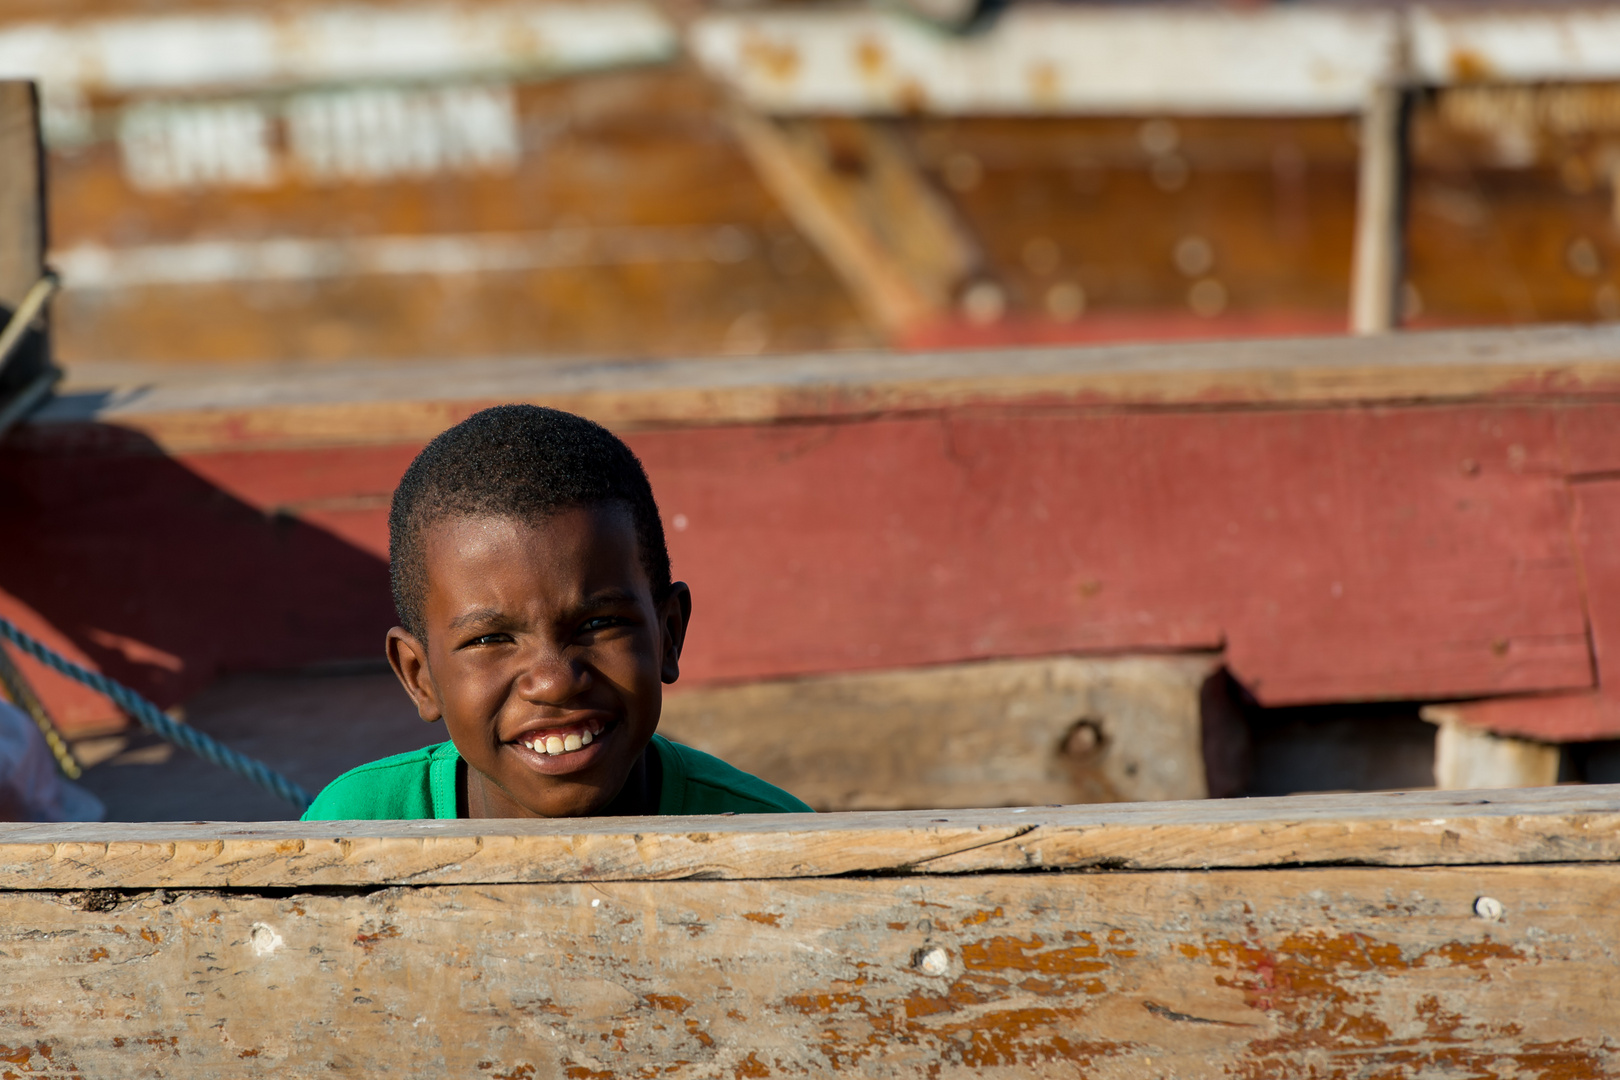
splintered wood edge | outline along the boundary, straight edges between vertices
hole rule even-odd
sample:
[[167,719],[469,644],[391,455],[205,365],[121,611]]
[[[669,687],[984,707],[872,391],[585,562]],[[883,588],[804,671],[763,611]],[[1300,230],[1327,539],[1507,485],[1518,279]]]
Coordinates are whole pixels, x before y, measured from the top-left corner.
[[1309,406],[1360,403],[1620,397],[1620,328],[1539,327],[1534,329],[1401,334],[1374,337],[1212,342],[921,354],[831,354],[732,360],[657,360],[632,362],[466,361],[434,365],[203,373],[176,369],[134,374],[132,383],[93,393],[97,380],[123,378],[108,364],[30,419],[26,440],[66,437],[87,422],[137,431],[169,453],[421,442],[483,407],[518,400],[568,409],[616,428],[754,423],[921,412],[973,405],[1160,408]]
[[1502,791],[1424,792],[984,810],[538,821],[444,821],[216,823],[97,823],[0,825],[0,890],[120,888],[224,888],[369,886],[708,879],[771,879],[873,874],[952,874],[1031,871],[1248,869],[1310,865],[1438,866],[1613,861],[1620,858],[1620,785]]

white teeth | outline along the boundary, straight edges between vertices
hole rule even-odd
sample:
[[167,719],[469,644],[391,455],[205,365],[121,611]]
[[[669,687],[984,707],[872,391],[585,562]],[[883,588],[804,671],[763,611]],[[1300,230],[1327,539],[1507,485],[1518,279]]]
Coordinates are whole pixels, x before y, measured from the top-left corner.
[[588,727],[579,732],[562,735],[536,735],[520,739],[519,744],[537,753],[556,755],[576,751],[591,744],[597,735]]

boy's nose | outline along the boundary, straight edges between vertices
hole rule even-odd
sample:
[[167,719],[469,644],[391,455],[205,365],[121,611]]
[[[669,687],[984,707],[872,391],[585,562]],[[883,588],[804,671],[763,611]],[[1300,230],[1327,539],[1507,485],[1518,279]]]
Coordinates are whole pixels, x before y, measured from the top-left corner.
[[529,655],[516,685],[517,692],[525,700],[539,704],[556,705],[568,705],[588,688],[590,679],[589,670],[578,657],[571,655],[571,650],[541,647]]

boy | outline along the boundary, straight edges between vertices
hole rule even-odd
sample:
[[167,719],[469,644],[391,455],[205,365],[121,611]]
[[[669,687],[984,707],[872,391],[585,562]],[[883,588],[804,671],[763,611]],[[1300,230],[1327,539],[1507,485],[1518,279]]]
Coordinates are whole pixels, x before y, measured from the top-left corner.
[[412,461],[393,497],[389,520],[391,580],[399,621],[386,637],[387,659],[425,722],[444,721],[451,741],[357,767],[328,784],[303,817],[307,820],[803,812],[810,808],[785,792],[712,757],[656,736],[664,684],[675,682],[692,603],[687,585],[673,581],[658,509],[643,467],[624,443],[595,423],[558,410],[509,404],[482,411],[438,436]]

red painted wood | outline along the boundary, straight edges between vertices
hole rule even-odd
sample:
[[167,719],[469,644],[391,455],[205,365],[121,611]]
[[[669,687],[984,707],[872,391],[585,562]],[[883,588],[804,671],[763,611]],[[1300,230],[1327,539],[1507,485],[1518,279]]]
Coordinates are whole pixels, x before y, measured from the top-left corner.
[[1578,547],[1584,581],[1592,648],[1605,697],[1613,700],[1616,710],[1620,713],[1620,480],[1572,484],[1575,506],[1575,541]]
[[1605,403],[1570,407],[1560,410],[1559,423],[1565,450],[1565,471],[1572,477],[1595,476],[1606,474],[1620,476],[1620,404]]
[[1580,742],[1620,737],[1620,708],[1612,695],[1600,691],[1487,699],[1447,707],[1447,711],[1466,724],[1502,735],[1553,743]]
[[697,591],[692,673],[706,679],[918,664],[982,656],[1208,647],[1225,641],[1234,670],[1264,701],[1275,703],[1382,697],[1423,697],[1590,686],[1591,678],[1551,416],[1533,409],[1455,408],[1151,414],[961,414],[863,424],[645,434],[636,438],[668,515],[685,514],[689,528],[671,534],[677,570]]
[[1200,341],[1343,335],[1349,320],[1346,311],[1278,311],[1232,312],[1213,317],[1161,310],[1135,313],[1092,313],[1083,319],[1068,323],[1014,316],[983,325],[957,318],[919,325],[903,333],[896,346],[913,351],[1126,342]]
[[[165,707],[180,702],[225,671],[286,669],[338,659],[378,656],[391,615],[385,560],[295,516],[266,513],[272,502],[249,503],[203,478],[194,468],[122,438],[61,454],[0,453],[0,505],[6,508],[6,527],[0,535],[0,614],[34,611],[55,629],[48,643],[68,646],[108,674],[132,685]],[[103,725],[117,714],[94,694],[61,692],[58,679],[41,677],[41,689],[65,726],[81,729]],[[264,488],[279,498],[289,477],[301,469],[318,476],[328,464],[353,483],[358,475],[341,454],[323,451],[276,464],[268,455],[255,467],[268,479]]]
[[[863,422],[649,431],[629,436],[651,473],[665,513],[676,569],[697,594],[686,676],[700,682],[939,663],[980,657],[1226,647],[1234,672],[1267,703],[1402,697],[1432,699],[1591,687],[1593,681],[1564,491],[1555,407],[1484,407],[1116,413],[984,411]],[[95,663],[169,705],[226,670],[265,669],[376,655],[391,617],[386,584],[386,497],[416,446],[200,455],[173,461],[125,439],[0,454],[0,501],[16,524],[0,536],[0,588],[38,613]]]
[[[1501,734],[1553,742],[1565,742],[1620,738],[1620,479],[1573,483],[1573,538],[1579,556],[1598,683],[1596,692],[1483,700],[1454,707],[1455,713],[1463,722]],[[1566,436],[1575,433],[1576,440],[1566,440],[1572,464],[1588,466],[1601,463],[1616,438],[1603,439],[1602,421],[1620,419],[1613,407],[1597,407],[1577,412],[1574,424],[1563,424]],[[1587,468],[1581,471],[1595,474],[1606,470]]]

